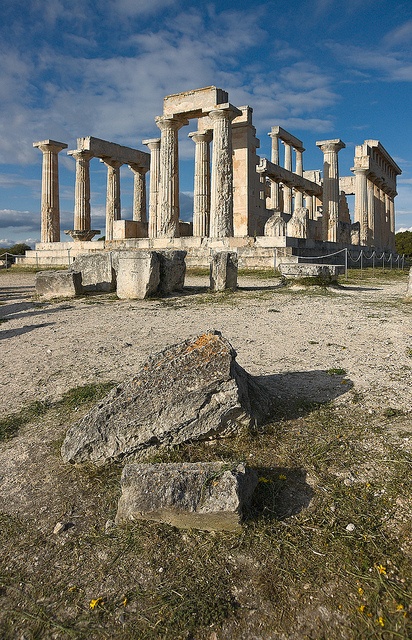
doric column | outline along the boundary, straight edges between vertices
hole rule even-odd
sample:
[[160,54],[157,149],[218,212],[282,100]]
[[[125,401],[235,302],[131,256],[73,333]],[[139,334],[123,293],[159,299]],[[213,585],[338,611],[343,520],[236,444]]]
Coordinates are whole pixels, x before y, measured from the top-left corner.
[[375,236],[375,194],[374,183],[369,177],[367,180],[367,187],[368,209],[368,217],[369,239],[369,244],[376,247]]
[[333,242],[337,242],[337,232],[339,216],[339,182],[338,159],[338,152],[346,146],[339,138],[333,140],[317,141],[316,144],[322,151],[324,155],[323,174],[323,216],[322,220],[323,240]]
[[[284,205],[284,209],[285,213],[292,214],[292,188],[284,185],[283,189]],[[292,145],[282,140],[285,148],[284,168],[291,172],[292,170]]]
[[[303,149],[295,149],[296,155],[296,169],[295,173],[300,176],[303,176]],[[295,209],[303,207],[303,192],[295,189]]]
[[[271,138],[271,162],[274,164],[279,165],[279,133],[272,128],[271,132],[268,134]],[[279,202],[279,184],[271,179],[270,186],[270,200],[269,209],[275,211],[280,211]]]
[[120,168],[123,164],[119,161],[108,158],[104,158],[103,161],[107,168],[107,184],[106,207],[106,229],[105,234],[106,240],[113,240],[113,224],[114,220],[121,220],[120,189]]
[[352,169],[355,175],[355,205],[354,216],[355,222],[360,222],[360,245],[365,246],[369,245],[369,236],[368,229],[369,225],[368,210],[368,196],[367,179],[368,169],[364,168],[355,168]]
[[210,238],[233,237],[233,172],[232,149],[232,131],[231,122],[237,115],[241,115],[240,111],[230,106],[224,109],[217,109],[210,112],[209,116],[213,124],[213,141],[212,164],[211,195],[210,228]]
[[133,216],[133,220],[144,223],[147,222],[146,199],[146,179],[145,175],[149,169],[134,164],[130,164],[129,166],[134,175]]
[[193,230],[193,237],[207,237],[209,234],[210,212],[210,143],[212,139],[212,132],[207,131],[203,132],[193,132],[188,135],[195,143],[194,193]]
[[150,164],[150,176],[149,199],[149,223],[148,232],[149,238],[153,238],[157,237],[158,221],[158,205],[159,183],[160,155],[160,150],[161,138],[154,138],[152,139],[147,139],[142,141],[149,149],[151,153]]
[[158,224],[157,235],[160,237],[179,237],[179,177],[178,154],[178,130],[187,122],[176,118],[163,116],[156,117],[156,123],[161,131],[160,160],[160,174],[158,204]]
[[42,169],[42,184],[41,207],[41,242],[45,243],[50,242],[60,242],[60,219],[59,196],[58,161],[58,153],[63,149],[67,148],[67,144],[52,140],[45,140],[33,143],[33,147],[39,148],[43,152]]

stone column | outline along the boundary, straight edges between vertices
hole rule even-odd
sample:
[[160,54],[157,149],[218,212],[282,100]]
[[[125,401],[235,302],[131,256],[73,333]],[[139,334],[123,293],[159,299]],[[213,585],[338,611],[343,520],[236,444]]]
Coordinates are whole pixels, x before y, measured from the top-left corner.
[[129,166],[134,175],[134,184],[133,207],[133,220],[138,222],[147,223],[146,198],[146,179],[145,175],[149,169],[133,164]]
[[158,205],[159,183],[160,153],[161,138],[154,138],[152,139],[147,139],[142,141],[149,149],[151,153],[150,166],[150,176],[149,199],[149,223],[148,232],[149,238],[153,238],[157,237],[158,225]]
[[[283,189],[284,205],[284,209],[285,213],[292,214],[292,188],[284,185]],[[292,171],[292,147],[288,142],[283,141],[285,149],[285,161],[284,168],[288,170],[288,171]]]
[[[296,149],[296,169],[295,173],[300,176],[303,176],[303,149]],[[303,207],[303,192],[295,189],[295,209]]]
[[157,233],[158,237],[162,237],[171,238],[180,236],[179,223],[179,177],[178,154],[178,131],[186,122],[176,118],[163,116],[156,117],[156,123],[161,131],[160,160],[160,174],[158,204],[158,222]]
[[232,149],[232,131],[231,122],[236,116],[242,114],[236,109],[230,107],[225,109],[217,109],[210,112],[209,116],[213,124],[212,178],[211,185],[210,238],[233,237],[233,172]]
[[74,150],[67,153],[76,160],[75,196],[74,211],[74,228],[71,230],[65,230],[65,234],[69,235],[76,241],[90,241],[95,235],[100,234],[100,230],[91,230],[91,223],[90,192],[90,159],[94,156],[91,152],[84,150]]
[[323,241],[337,242],[337,232],[339,216],[339,182],[338,159],[338,152],[346,146],[339,138],[333,140],[317,141],[316,144],[322,151],[324,155],[323,174],[323,216],[322,221]]
[[[271,179],[270,186],[270,200],[269,209],[275,211],[280,211],[279,192],[279,184]],[[274,164],[279,165],[279,137],[278,132],[272,130],[268,135],[272,138],[271,147],[271,162]]]
[[208,131],[202,132],[197,132],[189,133],[189,137],[195,142],[194,196],[193,225],[193,237],[208,237],[209,233],[210,219],[210,143],[212,139],[212,132]]
[[368,169],[364,168],[352,168],[355,175],[355,207],[354,216],[355,222],[360,222],[360,245],[365,246],[369,245],[369,236],[368,229],[369,225],[368,214],[368,198],[367,177]]
[[375,238],[375,203],[374,184],[370,178],[367,181],[367,187],[368,209],[368,217],[369,239],[369,244],[376,247]]
[[41,207],[41,243],[56,242],[60,242],[60,219],[59,196],[58,161],[58,153],[63,149],[67,148],[67,144],[52,140],[46,140],[33,143],[33,147],[39,148],[43,152],[42,169],[42,184]]
[[113,240],[113,221],[121,219],[120,190],[120,167],[122,166],[122,162],[108,158],[104,158],[103,161],[106,165],[108,170],[107,177],[106,215],[106,227],[105,236],[106,240]]

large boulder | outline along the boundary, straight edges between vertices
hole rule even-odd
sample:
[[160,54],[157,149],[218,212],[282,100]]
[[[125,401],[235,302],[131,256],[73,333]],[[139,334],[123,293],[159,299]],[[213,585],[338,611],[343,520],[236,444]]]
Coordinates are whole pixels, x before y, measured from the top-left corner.
[[182,291],[184,287],[184,283],[186,270],[186,264],[185,260],[187,253],[186,251],[178,250],[164,250],[160,251],[156,251],[160,261],[160,280],[158,288],[158,292],[161,294],[167,294],[176,291]]
[[117,259],[118,260],[117,279],[117,296],[121,299],[143,299],[155,295],[157,292],[160,280],[160,259],[156,252],[148,250],[141,250],[137,251],[119,251]]
[[240,427],[263,422],[271,413],[272,399],[268,391],[235,362],[236,353],[228,341],[217,331],[210,331],[198,337],[167,348],[154,356],[145,364],[137,375],[115,388],[78,423],[69,429],[62,446],[62,456],[65,461],[75,463],[89,461],[101,464],[162,446],[171,446],[190,441],[212,439],[236,432]]
[[237,287],[238,267],[238,257],[236,252],[218,251],[213,254],[210,265],[210,290],[214,292],[229,290],[235,291]]
[[195,528],[205,530],[238,530],[244,510],[249,506],[253,492],[258,482],[258,475],[256,471],[246,468],[244,464],[229,464],[221,462],[212,463],[152,464],[129,464],[125,466],[121,479],[122,494],[118,504],[116,523],[131,520],[151,520],[165,523],[180,528]]

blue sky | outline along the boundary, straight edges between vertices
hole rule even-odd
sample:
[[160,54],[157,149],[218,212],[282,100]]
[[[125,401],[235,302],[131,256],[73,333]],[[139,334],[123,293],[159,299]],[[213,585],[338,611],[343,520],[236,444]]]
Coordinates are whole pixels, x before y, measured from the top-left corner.
[[[322,169],[322,152],[314,145],[317,139],[342,138],[347,147],[339,153],[340,175],[350,175],[355,146],[370,138],[379,140],[401,168],[396,201],[396,229],[412,229],[412,3],[408,0],[290,0],[201,2],[188,0],[8,0],[3,4],[0,36],[0,246],[23,241],[31,243],[40,238],[41,151],[33,149],[32,142],[49,138],[67,143],[70,150],[76,148],[76,138],[90,135],[145,150],[141,139],[160,136],[153,117],[161,114],[164,95],[215,84],[229,92],[229,100],[237,106],[250,105],[261,146],[259,154],[270,158],[270,127],[280,125],[304,141],[304,169]],[[63,151],[59,156],[62,230],[73,227],[74,176],[75,162]],[[180,130],[182,212],[188,213],[193,183],[194,144],[186,135],[194,126]],[[106,167],[92,160],[92,227],[104,230]],[[122,170],[122,217],[131,218],[132,174],[125,166]]]

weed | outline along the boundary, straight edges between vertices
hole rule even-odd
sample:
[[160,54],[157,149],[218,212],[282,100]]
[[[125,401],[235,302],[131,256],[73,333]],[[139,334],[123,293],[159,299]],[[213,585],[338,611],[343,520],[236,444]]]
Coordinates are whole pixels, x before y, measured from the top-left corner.
[[347,372],[344,368],[331,368],[327,370],[327,374],[333,376],[344,376],[348,373]]

